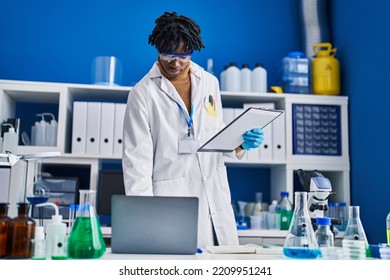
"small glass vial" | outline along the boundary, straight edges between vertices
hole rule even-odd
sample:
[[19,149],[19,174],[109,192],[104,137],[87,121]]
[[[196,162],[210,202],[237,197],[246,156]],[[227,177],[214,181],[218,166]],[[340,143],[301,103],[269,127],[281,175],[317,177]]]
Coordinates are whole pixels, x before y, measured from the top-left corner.
[[9,204],[7,203],[0,203],[0,258],[4,258],[8,256],[10,252],[11,241],[12,235],[12,221],[10,217],[8,215],[8,208]]

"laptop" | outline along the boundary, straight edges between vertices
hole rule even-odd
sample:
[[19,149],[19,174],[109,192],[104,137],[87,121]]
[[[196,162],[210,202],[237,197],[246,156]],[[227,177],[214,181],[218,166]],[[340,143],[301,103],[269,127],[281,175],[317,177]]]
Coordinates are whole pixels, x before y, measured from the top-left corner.
[[188,255],[196,253],[197,249],[198,213],[198,197],[177,197],[155,196],[137,196],[113,195],[111,199],[111,213],[112,217],[111,226],[112,231],[111,236],[111,249],[112,253],[128,254],[171,254]]

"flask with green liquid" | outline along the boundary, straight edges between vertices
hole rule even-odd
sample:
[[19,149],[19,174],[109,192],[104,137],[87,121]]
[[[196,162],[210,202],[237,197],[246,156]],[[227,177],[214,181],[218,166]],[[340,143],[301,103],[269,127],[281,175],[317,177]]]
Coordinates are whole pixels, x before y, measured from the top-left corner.
[[68,257],[75,259],[92,259],[99,258],[106,252],[106,246],[102,234],[99,221],[95,211],[95,199],[96,191],[92,190],[79,190],[80,194],[80,201],[79,208],[76,215],[76,219],[68,238]]

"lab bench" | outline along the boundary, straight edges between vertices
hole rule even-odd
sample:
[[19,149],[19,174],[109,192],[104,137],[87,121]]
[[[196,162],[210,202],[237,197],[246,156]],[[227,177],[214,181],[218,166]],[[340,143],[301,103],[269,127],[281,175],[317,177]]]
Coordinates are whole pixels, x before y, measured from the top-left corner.
[[[279,245],[283,246],[285,239],[287,235],[288,231],[284,230],[237,230],[240,245],[251,244],[260,244]],[[111,232],[111,227],[101,227],[102,233],[108,245],[110,244]],[[345,232],[340,232],[336,237],[335,242],[335,246],[341,246],[342,239]]]

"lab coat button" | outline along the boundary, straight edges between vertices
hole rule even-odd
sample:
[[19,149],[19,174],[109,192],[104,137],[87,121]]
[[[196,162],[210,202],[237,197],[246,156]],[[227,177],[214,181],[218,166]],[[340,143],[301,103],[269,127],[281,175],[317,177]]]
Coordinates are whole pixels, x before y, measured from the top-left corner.
[[204,175],[203,180],[206,181],[207,179],[206,175],[205,177]]

